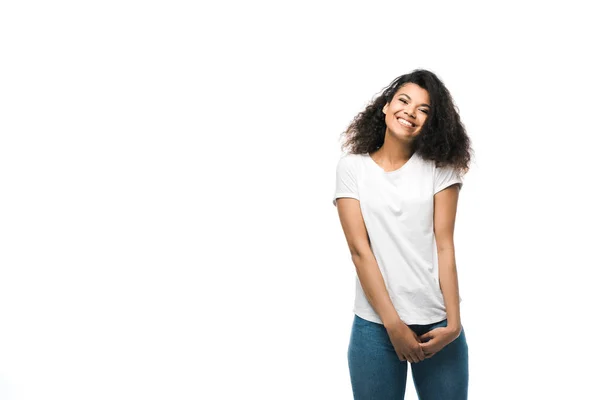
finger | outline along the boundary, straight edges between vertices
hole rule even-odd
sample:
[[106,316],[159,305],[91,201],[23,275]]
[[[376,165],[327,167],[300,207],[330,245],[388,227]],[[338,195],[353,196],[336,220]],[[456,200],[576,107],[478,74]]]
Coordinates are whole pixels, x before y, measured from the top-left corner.
[[434,338],[437,337],[444,332],[445,327],[440,327],[433,329],[430,331],[429,331],[422,335],[430,338]]
[[413,350],[412,352],[412,356],[420,361],[422,361],[424,358],[424,352],[420,345],[419,347]]
[[415,350],[411,355],[415,362],[419,362],[423,360],[424,359],[424,355],[423,351],[419,348],[420,349]]
[[434,330],[427,332],[426,332],[419,337],[423,340],[430,340],[436,337],[439,331],[438,331],[434,329]]
[[427,347],[426,348],[430,347],[434,347],[438,345],[440,341],[440,339],[438,336],[434,336],[432,337],[424,343],[422,344]]
[[420,342],[421,340],[419,336],[413,331],[411,331],[413,336],[414,337],[416,341]]

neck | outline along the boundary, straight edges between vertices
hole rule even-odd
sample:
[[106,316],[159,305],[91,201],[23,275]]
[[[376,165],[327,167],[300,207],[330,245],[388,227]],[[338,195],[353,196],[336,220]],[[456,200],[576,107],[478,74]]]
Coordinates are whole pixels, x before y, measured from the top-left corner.
[[377,153],[379,160],[383,161],[390,165],[402,164],[411,158],[412,154],[414,153],[410,145],[408,145],[401,143],[390,143],[389,141],[385,141],[383,145],[374,153]]

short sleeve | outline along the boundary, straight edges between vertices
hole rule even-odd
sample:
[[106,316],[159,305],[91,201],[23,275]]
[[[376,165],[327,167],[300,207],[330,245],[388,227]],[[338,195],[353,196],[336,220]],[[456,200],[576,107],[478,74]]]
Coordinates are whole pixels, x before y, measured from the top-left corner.
[[337,206],[336,199],[342,197],[347,197],[359,200],[356,172],[356,166],[353,159],[350,154],[343,155],[338,162],[336,170],[336,178],[335,191],[333,199],[333,205]]
[[436,166],[434,174],[434,195],[440,191],[458,182],[458,187],[459,191],[462,189],[463,181],[457,170],[451,166],[441,167]]

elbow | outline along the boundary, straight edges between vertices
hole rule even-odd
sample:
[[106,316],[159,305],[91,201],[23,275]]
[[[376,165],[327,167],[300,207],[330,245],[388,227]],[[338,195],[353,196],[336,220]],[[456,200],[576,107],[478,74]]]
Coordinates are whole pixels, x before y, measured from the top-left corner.
[[443,236],[439,235],[441,236],[436,237],[437,250],[438,254],[443,253],[452,252],[452,254],[455,250],[454,241],[452,236],[450,235]]
[[353,260],[359,260],[367,255],[371,252],[371,250],[369,246],[361,245],[363,246],[350,246],[350,250],[351,256]]
[[449,245],[447,246],[439,246],[437,250],[438,254],[444,254],[450,252],[450,253],[454,253],[455,251],[455,249],[453,245]]

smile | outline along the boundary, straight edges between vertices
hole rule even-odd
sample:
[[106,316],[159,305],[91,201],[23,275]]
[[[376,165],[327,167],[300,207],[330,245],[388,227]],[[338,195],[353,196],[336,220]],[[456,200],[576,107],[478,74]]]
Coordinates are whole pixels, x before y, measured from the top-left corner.
[[408,127],[413,127],[416,126],[412,123],[402,118],[397,118],[398,122]]

